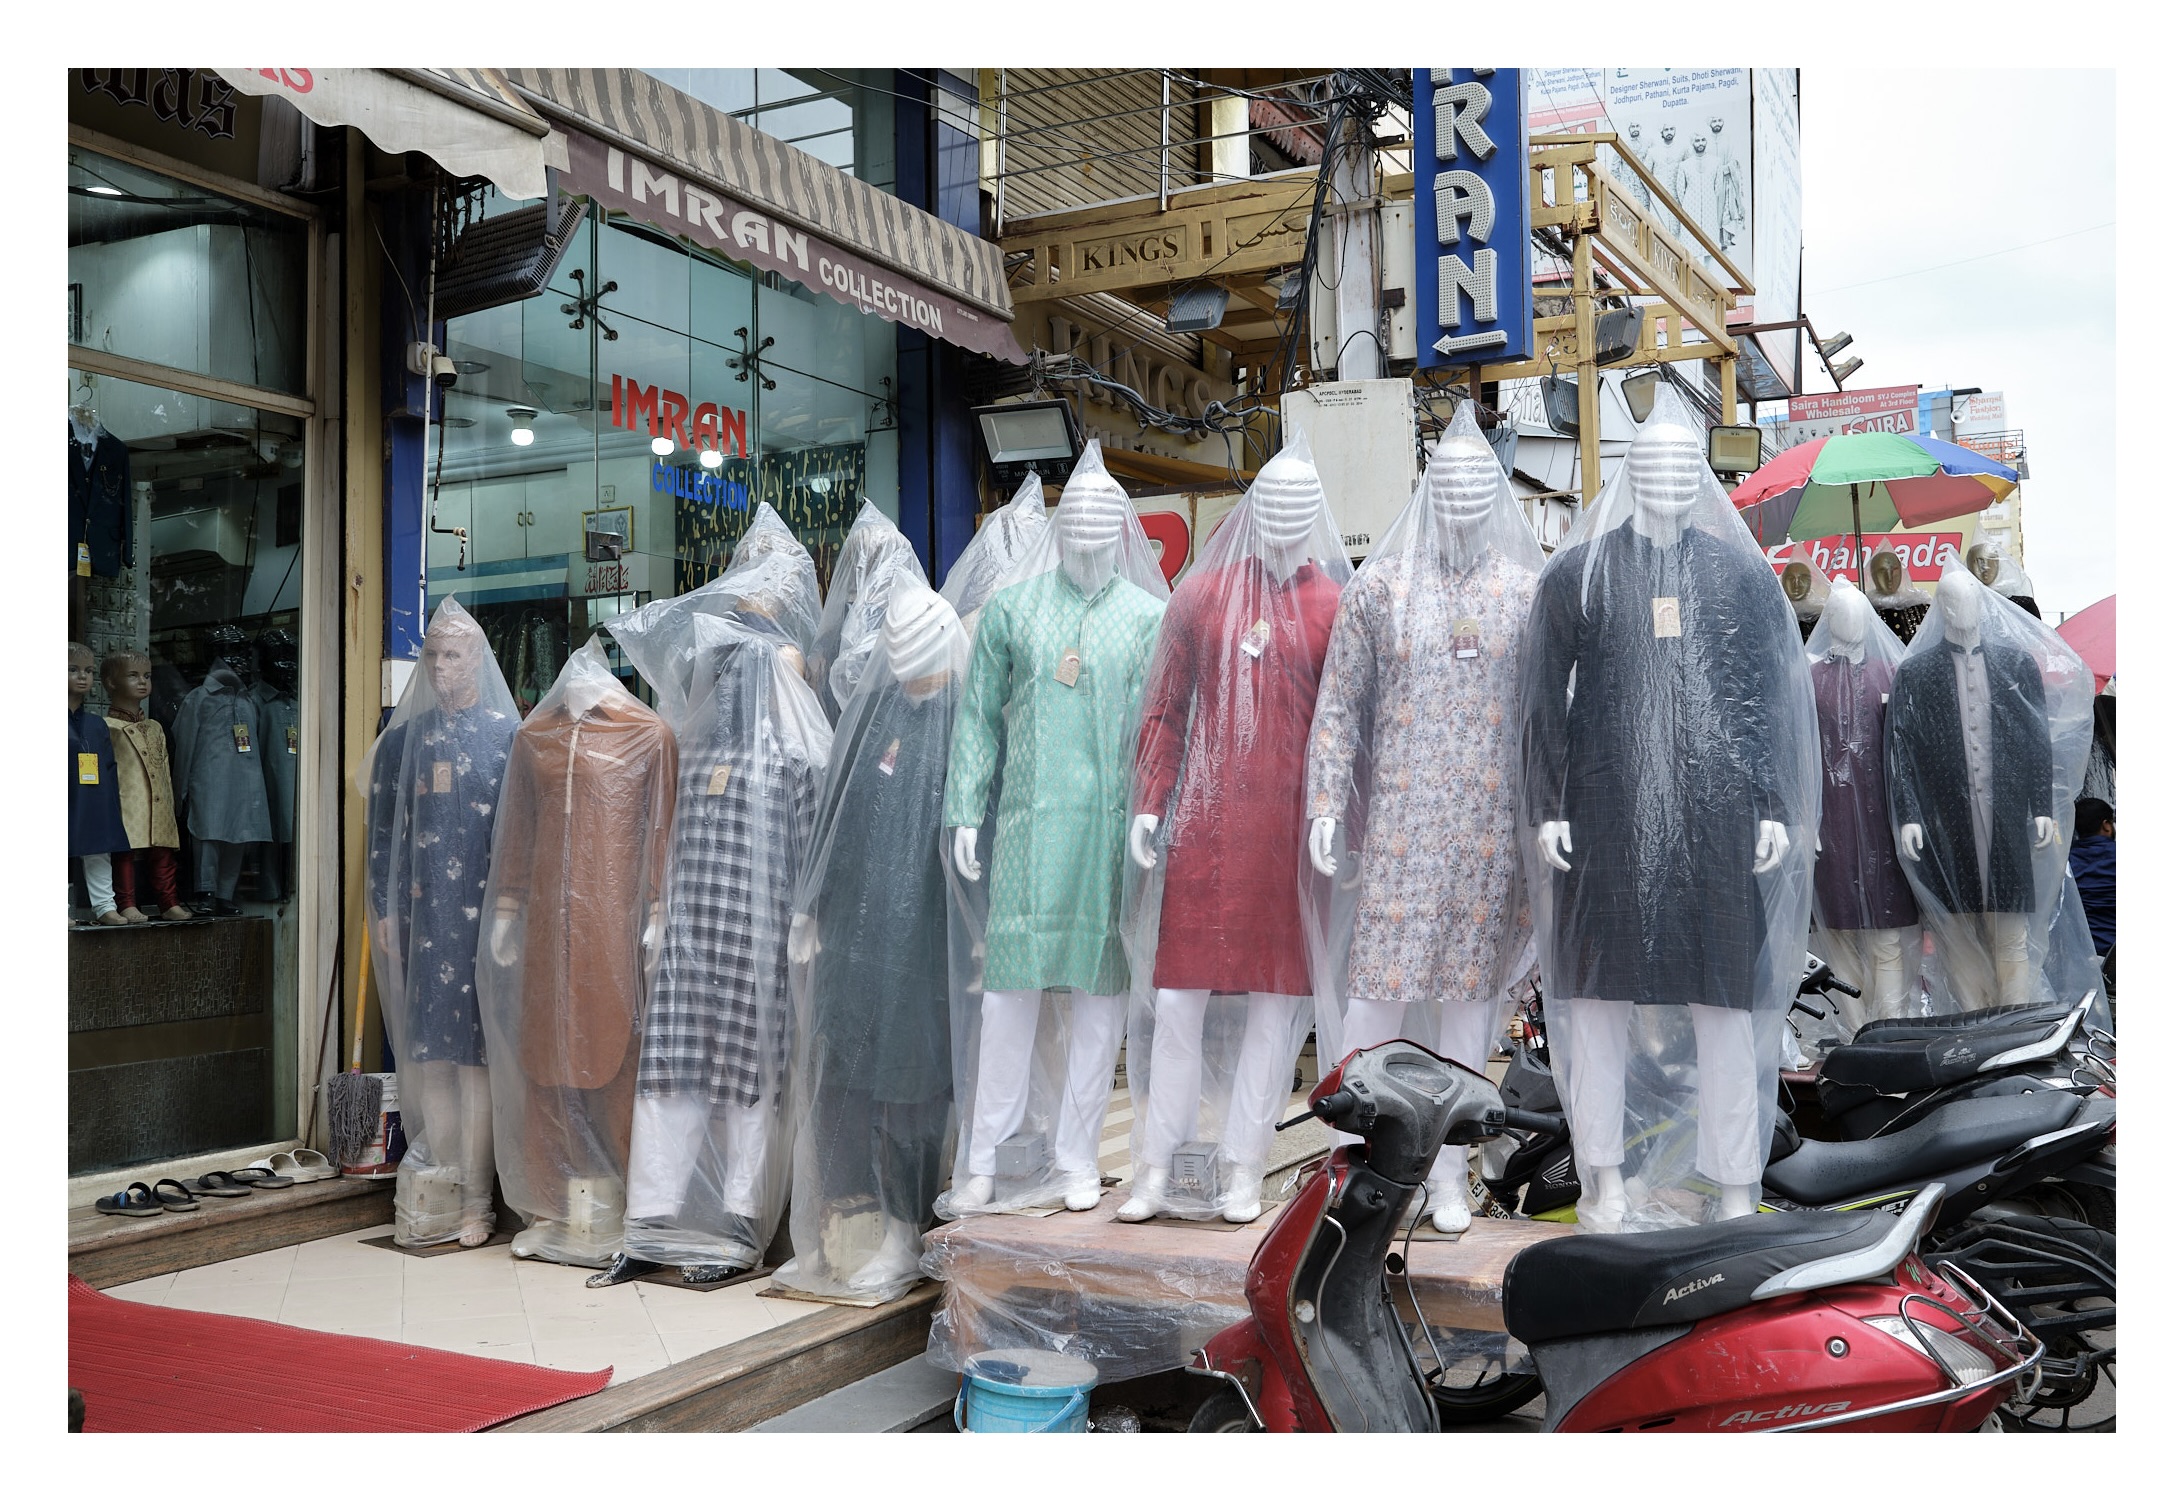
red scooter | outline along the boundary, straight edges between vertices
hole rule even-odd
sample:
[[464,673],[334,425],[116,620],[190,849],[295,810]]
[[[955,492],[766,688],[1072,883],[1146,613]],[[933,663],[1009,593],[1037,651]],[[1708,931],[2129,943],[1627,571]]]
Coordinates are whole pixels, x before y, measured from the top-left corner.
[[[1547,1431],[1742,1431],[1841,1428],[1862,1431],[1967,1431],[1979,1428],[2016,1384],[2035,1380],[2043,1347],[2002,1307],[1952,1265],[1924,1266],[1913,1248],[1942,1199],[1936,1184],[1895,1215],[1883,1211],[1770,1213],[1687,1229],[1614,1236],[1570,1236],[1530,1246],[1510,1261],[1502,1295],[1507,1332],[1528,1345],[1548,1395]],[[1337,1147],[1275,1219],[1247,1271],[1248,1316],[1196,1351],[1189,1368],[1225,1384],[1193,1416],[1191,1431],[1439,1431],[1436,1402],[1387,1283],[1402,1267],[1389,1253],[1439,1147],[1482,1140],[1504,1129],[1555,1130],[1560,1122],[1508,1109],[1487,1078],[1400,1039],[1350,1054],[1309,1096],[1309,1112],[1365,1144]]]

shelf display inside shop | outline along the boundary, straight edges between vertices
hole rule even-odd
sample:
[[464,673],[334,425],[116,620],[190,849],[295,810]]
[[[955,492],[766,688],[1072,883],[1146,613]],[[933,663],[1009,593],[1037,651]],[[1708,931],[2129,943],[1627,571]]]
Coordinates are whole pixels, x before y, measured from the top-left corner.
[[[1511,987],[1530,966],[1531,923],[1521,863],[1516,742],[1524,644],[1543,556],[1498,460],[1463,402],[1434,449],[1415,491],[1342,594],[1313,720],[1306,783],[1309,846],[1290,855],[1313,952],[1319,1059],[1328,1067],[1350,1051],[1401,1035],[1481,1071],[1514,1006]],[[1427,1200],[1436,1228],[1455,1232],[1470,1223],[1466,1152],[1452,1147],[1440,1152],[1428,1177]]]
[[864,665],[876,641],[886,608],[886,591],[870,587],[904,558],[917,565],[908,540],[884,513],[866,499],[844,539],[827,586],[816,645],[806,672],[831,723],[836,720],[861,678]]
[[1595,1232],[1675,1226],[1754,1212],[1766,1157],[1786,1015],[1808,938],[1820,789],[1819,735],[1810,670],[1791,607],[1757,543],[1707,466],[1700,424],[1673,392],[1662,394],[1619,470],[1542,572],[1526,642],[1520,718],[1525,840],[1555,1082],[1569,1115],[1580,1183],[1579,1228]]
[[1122,1031],[1129,972],[1122,937],[1123,870],[1140,693],[1169,589],[1126,492],[1106,473],[1096,441],[1074,467],[1046,535],[979,613],[968,675],[954,730],[944,810],[959,932],[951,934],[956,1096],[965,1112],[951,1188],[936,1208],[943,1217],[1062,1201],[1071,1209],[1090,1209],[1100,1201],[1099,1141]]
[[1261,1213],[1261,1181],[1311,1012],[1310,962],[1293,874],[1304,839],[1304,769],[1313,711],[1340,594],[1352,571],[1307,445],[1299,436],[1270,459],[1179,580],[1162,622],[1146,682],[1135,750],[1129,950],[1132,980],[1126,1055],[1134,1111],[1132,1191],[1117,1216],[1128,1222],[1163,1215],[1249,1222]]

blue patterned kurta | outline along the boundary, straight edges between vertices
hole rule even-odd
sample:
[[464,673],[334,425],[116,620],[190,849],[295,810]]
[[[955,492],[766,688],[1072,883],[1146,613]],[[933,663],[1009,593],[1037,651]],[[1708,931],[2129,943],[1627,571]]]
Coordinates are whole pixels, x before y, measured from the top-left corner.
[[[1069,986],[1107,996],[1127,989],[1128,969],[1120,933],[1122,879],[1140,693],[1164,609],[1163,602],[1117,574],[1089,599],[1058,569],[1005,588],[983,609],[951,750],[943,819],[948,828],[980,825],[997,768],[1002,789],[993,847],[985,983],[993,991]],[[1055,674],[1073,648],[1082,662],[1072,686]],[[996,768],[1004,725],[1008,757]]]

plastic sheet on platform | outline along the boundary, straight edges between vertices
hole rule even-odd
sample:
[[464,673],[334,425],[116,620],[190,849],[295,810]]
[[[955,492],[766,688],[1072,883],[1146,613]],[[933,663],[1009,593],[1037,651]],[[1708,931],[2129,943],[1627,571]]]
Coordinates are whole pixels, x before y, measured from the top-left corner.
[[1810,671],[1791,607],[1765,558],[1706,464],[1703,427],[1674,392],[1664,391],[1605,492],[1590,505],[1543,572],[1525,646],[1521,718],[1525,840],[1554,1074],[1570,1118],[1583,1194],[1578,1222],[1591,1230],[1664,1227],[1750,1209],[1762,1173],[1785,1015],[1806,954],[1820,788],[1819,737]]
[[424,638],[419,662],[358,777],[367,812],[366,884],[375,979],[394,1052],[407,1148],[399,1169],[394,1203],[396,1239],[402,1245],[423,1246],[454,1240],[467,1226],[477,1242],[491,1233],[494,1180],[492,1106],[476,973],[495,824],[520,715],[482,630],[452,596],[437,606]]
[[1123,1027],[1128,971],[1122,938],[1123,869],[1139,697],[1169,590],[1132,504],[1105,470],[1095,441],[1073,471],[1049,528],[979,613],[967,679],[953,734],[944,810],[950,868],[956,1093],[965,1116],[951,1189],[937,1207],[943,1217],[1097,1194],[1099,1138]]

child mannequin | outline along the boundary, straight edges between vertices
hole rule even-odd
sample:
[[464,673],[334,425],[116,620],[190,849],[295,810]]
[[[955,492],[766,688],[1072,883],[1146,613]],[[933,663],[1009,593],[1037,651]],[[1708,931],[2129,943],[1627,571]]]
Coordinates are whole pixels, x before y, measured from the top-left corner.
[[83,708],[91,688],[94,658],[88,647],[72,641],[69,645],[69,750],[68,767],[69,855],[80,860],[94,920],[101,925],[118,926],[128,922],[116,909],[110,853],[129,848],[118,793],[114,749],[103,718]]
[[155,915],[166,921],[183,921],[195,915],[179,901],[179,843],[167,742],[161,725],[142,708],[151,691],[151,664],[145,653],[124,649],[109,652],[100,671],[110,702],[105,722],[113,739],[123,823],[128,837],[128,849],[113,856],[113,874],[120,915],[127,922],[147,922]]

